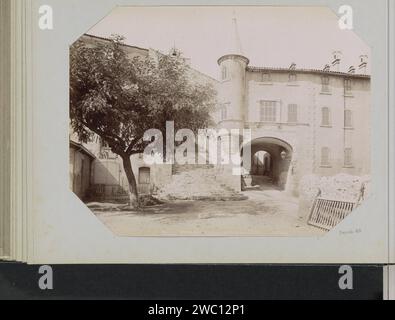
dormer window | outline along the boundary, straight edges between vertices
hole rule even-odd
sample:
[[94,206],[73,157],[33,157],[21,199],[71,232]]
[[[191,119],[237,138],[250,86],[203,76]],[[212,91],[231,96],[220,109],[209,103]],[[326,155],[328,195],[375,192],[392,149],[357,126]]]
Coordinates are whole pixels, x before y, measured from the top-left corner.
[[297,80],[297,75],[294,73],[290,73],[289,76],[289,82],[292,83],[296,82]]
[[263,73],[262,77],[262,81],[265,82],[271,82],[271,74],[269,73]]

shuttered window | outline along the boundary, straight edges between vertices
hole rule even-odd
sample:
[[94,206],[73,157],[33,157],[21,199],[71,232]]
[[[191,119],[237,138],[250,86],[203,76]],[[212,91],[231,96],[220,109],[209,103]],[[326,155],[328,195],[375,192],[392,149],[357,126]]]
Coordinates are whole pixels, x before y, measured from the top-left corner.
[[321,150],[321,165],[324,166],[329,166],[330,164],[330,149],[326,147],[323,147]]
[[275,122],[276,120],[276,102],[274,101],[261,101],[260,104],[260,121],[265,122]]
[[330,126],[330,111],[328,107],[323,107],[322,110],[322,120],[321,125],[324,126]]
[[352,90],[352,83],[351,79],[345,79],[344,86],[345,84],[345,89],[346,93],[350,93]]
[[322,76],[321,82],[322,80],[322,92],[327,93],[331,92],[330,91],[330,81],[329,77],[325,77],[327,76],[323,77]]
[[350,110],[345,110],[344,115],[344,120],[345,128],[352,128],[352,111]]
[[352,153],[352,149],[350,148],[346,148],[344,151],[344,165],[347,166],[352,166],[353,164]]
[[289,104],[288,107],[288,122],[291,123],[296,123],[298,120],[298,108],[296,104]]

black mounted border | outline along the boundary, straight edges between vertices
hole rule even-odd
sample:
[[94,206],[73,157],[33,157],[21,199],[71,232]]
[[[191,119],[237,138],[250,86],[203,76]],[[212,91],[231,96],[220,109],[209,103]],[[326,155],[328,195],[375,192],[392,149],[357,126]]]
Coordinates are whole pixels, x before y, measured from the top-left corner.
[[340,290],[339,285],[339,280],[342,275],[339,272],[340,265],[176,265],[53,265],[53,290],[39,290],[38,281],[41,276],[38,271],[40,266],[32,266],[10,263],[0,263],[0,299],[121,299],[144,300],[285,300],[303,300],[307,299],[322,300],[332,299],[337,300],[348,299],[383,300],[383,265],[351,265],[353,272],[353,290]]

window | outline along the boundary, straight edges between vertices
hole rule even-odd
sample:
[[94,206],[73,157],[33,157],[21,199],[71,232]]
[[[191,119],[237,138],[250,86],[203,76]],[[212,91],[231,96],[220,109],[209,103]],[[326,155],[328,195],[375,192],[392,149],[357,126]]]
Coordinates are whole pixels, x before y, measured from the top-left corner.
[[226,105],[222,105],[222,107],[220,109],[220,120],[223,121],[227,119],[227,107]]
[[228,79],[228,71],[226,67],[224,65],[221,69],[221,79],[224,80]]
[[324,126],[330,126],[330,111],[328,107],[323,107],[322,110],[322,120],[321,125]]
[[269,73],[263,73],[262,77],[262,81],[265,82],[271,82],[271,74]]
[[330,152],[329,148],[325,147],[324,146],[321,150],[321,166],[329,166],[330,164]]
[[348,167],[352,166],[353,163],[352,158],[352,149],[350,148],[346,148],[344,151],[344,164],[347,168]]
[[291,123],[296,123],[298,120],[297,113],[297,109],[298,109],[296,104],[289,104],[288,107],[288,122]]
[[321,82],[322,80],[322,92],[327,93],[331,92],[329,87],[330,81],[329,77],[324,76],[326,77],[322,77]]
[[352,90],[352,83],[351,79],[345,79],[344,85],[345,87],[345,91],[346,93],[350,93]]
[[344,113],[344,124],[345,128],[352,128],[353,124],[352,126],[352,111],[350,110],[345,110]]
[[274,101],[261,101],[260,104],[260,121],[265,122],[275,122],[276,120],[276,102]]
[[297,80],[297,75],[294,73],[290,73],[289,76],[289,82],[296,82]]

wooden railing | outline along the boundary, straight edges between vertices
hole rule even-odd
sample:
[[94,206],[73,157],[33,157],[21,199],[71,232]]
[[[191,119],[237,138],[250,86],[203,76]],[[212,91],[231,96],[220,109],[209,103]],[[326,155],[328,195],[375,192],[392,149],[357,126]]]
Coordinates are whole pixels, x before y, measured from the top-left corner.
[[357,204],[356,202],[351,202],[334,200],[326,199],[321,197],[317,197],[314,202],[311,212],[310,218],[308,224],[318,227],[325,230],[330,230],[338,224],[349,214],[353,211]]
[[365,184],[362,183],[358,198],[354,201],[337,200],[333,199],[326,198],[321,195],[321,191],[317,194],[312,207],[309,219],[308,224],[328,231],[335,227],[337,225],[344,219],[364,200],[365,194]]

